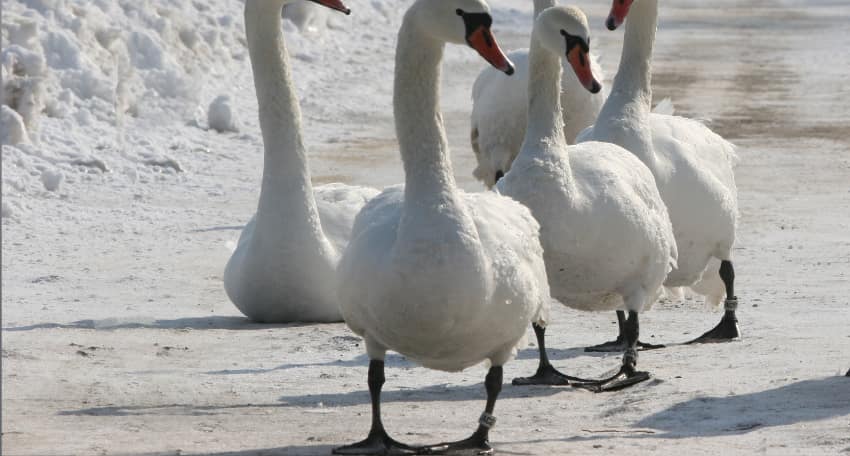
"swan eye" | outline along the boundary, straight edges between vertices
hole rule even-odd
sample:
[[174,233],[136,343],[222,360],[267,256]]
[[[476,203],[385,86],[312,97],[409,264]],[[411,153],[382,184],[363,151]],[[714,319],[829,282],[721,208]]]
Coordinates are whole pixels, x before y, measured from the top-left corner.
[[561,29],[560,32],[561,35],[565,37],[568,36],[567,32],[563,29]]
[[462,16],[464,15],[464,11],[462,9],[458,8],[457,10],[456,8],[456,13],[458,16]]
[[589,52],[589,38],[586,40],[578,36],[571,35],[565,31],[561,29],[561,34],[565,37],[567,52],[570,52],[573,48],[577,46],[581,48],[585,52]]

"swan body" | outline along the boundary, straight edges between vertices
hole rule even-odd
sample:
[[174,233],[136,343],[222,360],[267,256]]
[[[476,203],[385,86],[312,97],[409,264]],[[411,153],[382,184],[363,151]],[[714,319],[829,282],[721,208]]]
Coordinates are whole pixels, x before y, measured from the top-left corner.
[[372,403],[372,427],[366,440],[333,450],[337,454],[419,454],[423,452],[395,441],[387,435],[380,418],[380,393],[384,380],[384,358],[387,350],[394,350],[430,368],[455,372],[482,362],[491,363],[485,381],[488,399],[477,430],[469,439],[428,449],[425,453],[457,454],[474,450],[475,454],[490,454],[489,429],[496,420],[492,415],[502,384],[503,364],[510,360],[524,340],[528,323],[545,321],[549,292],[537,223],[527,208],[497,193],[467,194],[456,188],[450,162],[448,146],[439,107],[440,66],[445,43],[469,44],[493,65],[510,74],[513,69],[490,33],[489,7],[481,0],[416,0],[405,15],[397,43],[394,95],[395,122],[405,174],[405,187],[390,187],[368,202],[356,218],[350,243],[339,265],[339,293],[342,311],[349,328],[363,337],[370,360],[368,382]]
[[224,270],[224,287],[230,299],[242,313],[254,321],[270,323],[301,322],[329,322],[342,320],[336,290],[336,268],[341,250],[346,246],[355,214],[377,190],[336,184],[314,188],[311,183],[305,148],[301,136],[300,111],[293,87],[286,50],[281,31],[281,9],[287,0],[247,0],[245,7],[246,31],[259,104],[260,121],[264,145],[264,165],[259,204],[255,215],[243,230],[236,248]]
[[596,123],[581,133],[577,141],[603,141],[620,145],[638,157],[651,171],[671,218],[679,254],[677,265],[667,277],[665,284],[670,287],[690,286],[713,303],[721,302],[726,293],[718,272],[717,260],[731,260],[738,218],[737,193],[733,169],[738,160],[735,146],[712,131],[702,123],[687,118],[650,112],[650,63],[657,19],[657,0],[635,0],[628,20],[622,61],[610,95]]
[[[401,232],[411,208],[405,206],[405,187],[397,186],[386,189],[363,208],[354,227],[354,238],[340,265],[341,291],[345,320],[351,329],[365,338],[370,355],[392,349],[427,367],[445,371],[458,371],[487,360],[499,366],[514,356],[530,322],[545,320],[544,306],[548,290],[538,235],[539,226],[528,210],[512,200],[494,193],[456,193],[453,198],[464,213],[443,212],[438,199],[431,209],[446,217],[446,222],[418,224],[415,234]],[[457,230],[458,225],[464,225],[464,231]]]
[[553,40],[545,33],[558,21],[586,26],[586,19],[579,9],[554,7],[546,10],[536,22],[532,40],[529,127],[523,146],[511,169],[497,185],[498,190],[529,207],[541,226],[541,237],[552,296],[566,305],[577,309],[598,311],[626,308],[639,312],[653,302],[676,257],[676,248],[668,215],[649,170],[634,156],[619,146],[598,142],[568,146],[563,138],[560,117],[553,118],[553,113],[560,113],[559,85],[563,40]]
[[[637,357],[638,313],[646,309],[656,300],[666,276],[676,262],[677,251],[668,214],[648,168],[622,147],[602,142],[591,142],[569,146],[564,137],[559,93],[562,67],[560,56],[565,56],[584,88],[597,93],[601,88],[594,78],[587,54],[589,50],[589,33],[585,15],[577,8],[553,6],[543,11],[535,22],[530,46],[528,127],[522,147],[510,170],[496,185],[498,190],[529,207],[541,226],[541,239],[552,296],[568,307],[586,311],[629,310],[628,344],[620,372],[609,381],[597,382],[597,390],[618,389],[650,378],[648,373],[636,371]],[[559,372],[549,363],[545,347],[545,326],[535,324],[540,360],[537,372],[531,377],[513,379],[515,384],[564,384],[576,380]]]
[[[440,27],[428,19],[436,12],[449,9],[438,0],[419,0],[410,8],[400,31],[396,62],[395,117],[406,177],[406,187],[390,187],[368,203],[356,218],[351,241],[339,266],[341,307],[347,324],[364,338],[371,356],[393,349],[429,367],[454,372],[486,360],[499,365],[511,358],[530,321],[540,319],[548,294],[537,225],[527,208],[506,197],[495,194],[467,194],[456,188],[449,161],[448,148],[438,110],[439,68],[445,37],[457,35],[429,31]],[[487,11],[479,0],[464,0],[470,9]],[[455,37],[451,42],[463,42]]]

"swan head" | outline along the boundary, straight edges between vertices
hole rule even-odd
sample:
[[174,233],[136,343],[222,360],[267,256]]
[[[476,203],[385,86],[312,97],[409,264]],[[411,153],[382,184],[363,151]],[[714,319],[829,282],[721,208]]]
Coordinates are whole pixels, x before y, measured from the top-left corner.
[[606,22],[606,27],[612,31],[619,27],[625,20],[634,1],[635,0],[613,0],[612,8]]
[[513,64],[501,50],[491,30],[492,20],[489,7],[483,0],[418,0],[409,11],[409,18],[416,24],[417,28],[433,39],[443,42],[457,44],[466,44],[473,48],[489,63],[497,69],[509,75],[513,74],[514,70]]
[[563,6],[555,6],[547,9],[541,13],[535,21],[534,32],[535,38],[549,51],[559,55],[563,55],[568,60],[581,84],[592,93],[598,93],[601,89],[601,85],[595,78],[592,72],[589,55],[590,47],[589,25],[585,15],[579,8]]

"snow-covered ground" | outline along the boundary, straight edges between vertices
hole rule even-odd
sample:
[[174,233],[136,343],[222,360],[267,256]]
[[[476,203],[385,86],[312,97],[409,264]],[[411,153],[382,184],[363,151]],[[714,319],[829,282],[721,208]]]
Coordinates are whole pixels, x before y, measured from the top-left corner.
[[[3,2],[3,109],[2,298],[2,454],[7,455],[326,455],[332,447],[362,438],[368,428],[369,406],[363,345],[342,325],[265,326],[249,324],[226,299],[221,282],[222,269],[244,223],[255,209],[262,163],[261,145],[240,1],[96,0],[9,0]],[[720,346],[675,346],[641,354],[640,367],[654,372],[654,380],[623,392],[597,395],[569,388],[505,388],[496,410],[500,422],[491,435],[501,454],[589,454],[617,451],[629,454],[833,454],[850,451],[850,378],[841,376],[850,366],[850,89],[850,34],[845,33],[850,11],[844,0],[663,0],[653,79],[656,99],[672,96],[679,114],[711,120],[712,128],[741,146],[738,173],[742,215],[736,261],[743,340]],[[349,0],[352,16],[334,14],[285,26],[302,107],[314,181],[382,185],[400,182],[403,176],[393,134],[391,96],[395,33],[409,0]],[[483,367],[452,375],[423,369],[393,355],[388,360],[384,413],[389,431],[402,441],[424,443],[466,437],[483,407]],[[484,63],[471,50],[453,46],[446,55],[442,101],[458,182],[467,190],[483,190],[470,174],[475,162],[467,140],[471,84]],[[555,307],[549,346],[555,364],[571,372],[592,376],[619,364],[618,355],[585,354],[579,347],[609,339],[615,331],[612,315],[578,313]],[[642,339],[654,342],[684,341],[714,325],[720,316],[691,301],[661,303],[642,319]],[[492,0],[497,35],[505,49],[527,46],[531,1]],[[608,75],[615,74],[623,34],[603,30],[608,1],[581,0],[595,31],[592,42]],[[530,347],[506,367],[506,378],[529,373],[536,364],[536,348]]]

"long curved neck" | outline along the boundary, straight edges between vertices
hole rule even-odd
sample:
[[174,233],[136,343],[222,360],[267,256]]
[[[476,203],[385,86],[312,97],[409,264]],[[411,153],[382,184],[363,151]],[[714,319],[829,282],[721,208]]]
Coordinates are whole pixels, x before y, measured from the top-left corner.
[[448,154],[449,150],[439,107],[440,66],[444,44],[424,34],[413,22],[415,12],[412,8],[406,16],[399,33],[396,56],[394,95],[394,113],[396,130],[405,172],[405,200],[407,204],[425,201],[435,202],[456,199],[455,183]]
[[534,31],[532,37],[529,51],[528,118],[526,134],[522,148],[521,154],[531,153],[537,155],[549,152],[562,153],[566,149],[567,145],[564,135],[563,119],[561,101],[561,85],[562,67],[559,56],[544,47]]
[[627,18],[623,51],[619,67],[611,92],[598,117],[595,130],[600,132],[596,139],[615,143],[629,150],[654,171],[656,164],[651,132],[648,126],[652,100],[651,81],[651,59],[657,24],[658,0],[636,0]]
[[620,65],[612,87],[611,95],[608,100],[611,104],[622,105],[632,103],[639,103],[645,107],[648,113],[651,108],[651,68],[652,52],[656,33],[658,10],[658,0],[636,0],[626,20],[624,43]]
[[556,0],[534,0],[534,17],[536,18],[546,9],[552,7],[556,5]]
[[318,226],[318,212],[315,203],[301,130],[301,116],[299,104],[294,91],[287,53],[281,29],[281,10],[285,0],[247,0],[245,7],[245,28],[259,108],[259,118],[264,144],[264,166],[258,214],[258,223],[277,223],[278,216],[286,216],[287,224],[302,222],[314,227]]

